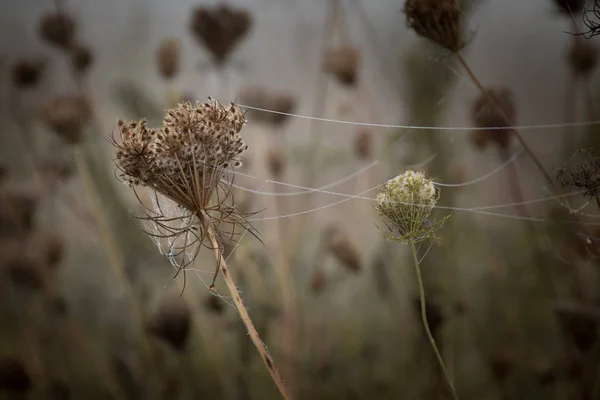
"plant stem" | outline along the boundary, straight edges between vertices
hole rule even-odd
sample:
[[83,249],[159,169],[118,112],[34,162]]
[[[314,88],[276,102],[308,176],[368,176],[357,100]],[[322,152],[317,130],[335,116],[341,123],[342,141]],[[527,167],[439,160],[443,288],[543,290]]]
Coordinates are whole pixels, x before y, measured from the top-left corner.
[[410,241],[411,249],[413,257],[414,265],[418,283],[421,309],[421,316],[427,337],[433,349],[439,365],[442,371],[446,381],[451,390],[452,396],[454,400],[459,400],[454,386],[448,374],[442,358],[430,329],[426,313],[426,308],[424,288],[422,279],[421,272],[414,240],[411,237]]
[[257,331],[250,317],[231,274],[228,268],[227,263],[223,256],[213,230],[209,223],[209,216],[202,212],[201,219],[213,250],[215,258],[220,267],[224,279],[241,319],[245,326],[252,341],[265,364],[282,397],[287,400],[292,398],[274,364],[273,360],[268,351],[265,345],[261,340]]

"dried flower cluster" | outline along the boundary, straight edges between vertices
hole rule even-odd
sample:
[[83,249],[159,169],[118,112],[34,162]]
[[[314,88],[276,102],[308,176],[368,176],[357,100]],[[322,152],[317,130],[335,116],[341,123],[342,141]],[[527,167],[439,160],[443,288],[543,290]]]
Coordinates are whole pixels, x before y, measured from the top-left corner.
[[[471,132],[471,141],[477,148],[482,149],[486,147],[490,141],[497,145],[499,149],[507,149],[509,145],[512,134],[511,126],[515,125],[516,115],[516,108],[511,90],[505,87],[491,87],[486,90],[488,94],[482,94],[477,97],[472,106],[471,113],[471,118],[475,126],[481,128],[489,128],[484,130],[475,130]],[[488,99],[488,96],[493,100],[494,104]],[[502,111],[502,113],[498,111],[498,106]]]
[[83,134],[83,130],[86,124],[91,119],[92,111],[90,105],[86,98],[80,95],[66,95],[57,98],[46,104],[42,111],[42,120],[48,128],[64,139],[70,144],[76,144],[80,142]]
[[191,325],[191,312],[189,306],[183,297],[176,295],[167,295],[161,302],[158,308],[148,323],[149,331],[179,352],[184,349],[189,336]]
[[342,264],[345,268],[351,272],[356,273],[360,272],[363,268],[362,256],[358,247],[353,243],[348,235],[339,226],[332,225],[325,228],[323,232],[323,240],[325,245],[325,249],[334,256],[336,260]]
[[45,62],[39,59],[21,59],[14,63],[11,68],[11,76],[13,84],[17,88],[28,88],[36,86],[43,74],[45,67]]
[[[231,193],[232,169],[241,166],[241,157],[247,147],[239,134],[246,121],[240,108],[232,104],[225,108],[213,99],[206,103],[198,103],[194,106],[188,102],[166,111],[161,129],[148,128],[145,121],[127,123],[118,121],[121,140],[110,139],[116,150],[116,164],[124,181],[132,186],[146,186],[165,197],[153,196],[154,210],[148,209],[145,217],[141,219],[151,226],[146,232],[155,240],[161,252],[169,258],[174,265],[180,269],[193,262],[201,244],[211,246],[205,242],[208,225],[219,235],[220,245],[232,240],[236,230],[230,227],[241,226],[249,229],[248,225],[236,208]],[[221,221],[229,225],[224,229],[219,228]],[[168,242],[165,248],[160,241],[164,239]]]
[[439,193],[431,180],[426,178],[422,173],[408,171],[387,182],[377,196],[375,209],[384,220],[387,226],[393,233],[391,239],[403,242],[411,240],[417,242],[432,237],[433,233],[433,226],[428,226],[432,211],[438,200]]
[[178,39],[174,38],[166,38],[161,43],[158,48],[156,56],[157,58],[157,64],[159,72],[163,78],[170,79],[176,76],[179,71],[180,57],[180,44]]
[[64,50],[68,50],[72,45],[74,41],[77,26],[75,20],[67,13],[59,11],[45,14],[40,20],[39,25],[39,34],[42,39],[52,45]]
[[415,31],[418,35],[426,38],[444,47],[453,52],[457,51],[462,47],[460,39],[460,30],[461,12],[458,5],[457,0],[406,0],[404,9],[407,25]]
[[237,10],[228,5],[223,4],[213,8],[201,6],[194,10],[190,27],[193,34],[213,55],[217,64],[223,64],[235,47],[247,33],[252,25],[252,19],[249,13],[244,10]]
[[585,195],[598,199],[598,195],[600,194],[600,158],[592,156],[589,152],[587,156],[572,172],[568,167],[564,167],[557,169],[555,176],[556,178],[563,187],[574,187],[585,191]]
[[360,55],[357,49],[351,46],[341,46],[328,52],[325,59],[325,63],[324,67],[326,72],[332,73],[341,83],[348,85],[354,85],[358,78],[358,71]]

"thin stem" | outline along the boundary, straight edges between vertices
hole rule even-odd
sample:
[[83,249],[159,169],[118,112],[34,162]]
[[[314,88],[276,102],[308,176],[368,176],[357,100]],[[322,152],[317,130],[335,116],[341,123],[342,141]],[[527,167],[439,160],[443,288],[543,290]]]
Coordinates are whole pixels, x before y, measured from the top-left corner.
[[446,381],[451,390],[452,396],[454,400],[459,400],[454,385],[449,376],[440,353],[430,329],[426,313],[425,293],[416,248],[413,240],[411,237],[410,242],[413,257],[414,265],[418,283],[421,309],[421,316],[427,337],[430,343]]
[[224,279],[241,319],[245,326],[252,341],[265,364],[282,397],[287,400],[292,398],[287,389],[265,345],[261,340],[257,331],[250,317],[231,274],[228,268],[227,263],[223,256],[221,251],[213,229],[209,223],[209,216],[203,213],[201,217],[217,263],[219,263]]

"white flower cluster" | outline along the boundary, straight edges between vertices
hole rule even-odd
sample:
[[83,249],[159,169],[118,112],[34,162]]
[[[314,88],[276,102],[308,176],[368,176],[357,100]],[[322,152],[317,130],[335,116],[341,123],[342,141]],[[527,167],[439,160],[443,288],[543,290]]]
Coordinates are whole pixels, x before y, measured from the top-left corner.
[[439,196],[432,180],[426,178],[422,173],[408,171],[387,182],[382,190],[378,193],[375,207],[377,211],[385,220],[389,228],[399,236],[395,239],[406,241],[411,238],[416,241],[428,237],[431,232],[422,227],[428,220]]

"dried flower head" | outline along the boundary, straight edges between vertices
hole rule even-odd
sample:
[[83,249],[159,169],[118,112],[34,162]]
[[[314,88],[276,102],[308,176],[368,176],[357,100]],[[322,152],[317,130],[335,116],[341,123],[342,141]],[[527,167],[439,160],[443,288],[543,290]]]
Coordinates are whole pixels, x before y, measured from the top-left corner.
[[191,314],[189,306],[182,296],[174,295],[169,295],[163,299],[158,309],[152,318],[148,325],[149,331],[171,346],[176,350],[181,351],[186,345],[190,330],[191,322]]
[[574,154],[572,159],[582,153],[587,153],[586,156],[580,164],[572,170],[567,166],[556,169],[555,177],[563,187],[573,187],[585,191],[585,195],[597,199],[600,192],[600,157],[593,157],[589,149],[583,149]]
[[0,355],[0,389],[3,390],[15,392],[25,392],[29,390],[31,386],[31,379],[21,360],[14,356],[8,355]]
[[176,38],[166,38],[159,45],[156,56],[157,58],[157,64],[159,72],[163,78],[170,79],[176,76],[179,71],[180,57],[180,41]]
[[597,65],[598,55],[598,50],[592,42],[593,41],[577,39],[572,41],[568,51],[568,59],[570,66],[575,74],[586,75],[592,72]]
[[267,163],[269,171],[274,178],[280,179],[284,170],[286,162],[285,151],[281,148],[270,148],[267,153]]
[[[479,128],[489,128],[484,130],[476,130],[471,132],[471,141],[479,149],[485,148],[490,141],[494,142],[500,149],[507,149],[509,145],[512,134],[511,126],[515,125],[516,115],[516,109],[513,97],[512,91],[505,87],[493,87],[486,89],[487,95],[493,99],[493,104],[489,101],[487,96],[484,94],[479,95],[473,103],[471,111],[471,118],[475,126]],[[501,107],[502,113],[498,111],[497,107]]]
[[460,39],[461,12],[457,0],[406,0],[404,9],[407,25],[415,31],[418,35],[426,38],[454,52],[459,50],[462,46]]
[[42,111],[42,120],[48,128],[64,139],[70,144],[75,144],[79,143],[82,137],[84,127],[91,117],[91,108],[86,98],[80,95],[68,95],[54,99],[45,106]]
[[17,88],[28,88],[36,86],[40,79],[46,66],[45,62],[39,59],[21,59],[14,63],[11,68],[11,76],[13,84]]
[[[239,133],[246,122],[242,110],[233,104],[225,108],[213,99],[206,103],[184,103],[166,112],[161,129],[148,128],[145,121],[127,123],[118,121],[120,142],[113,137],[109,139],[116,148],[116,165],[123,180],[133,187],[144,186],[156,191],[152,198],[153,208],[146,208],[145,216],[138,218],[146,223],[147,232],[155,241],[160,250],[180,270],[193,262],[202,244],[211,245],[205,242],[208,227],[217,232],[221,244],[233,240],[237,233],[234,227],[239,226],[254,232],[236,208],[231,189],[233,178],[233,169],[241,166],[241,156],[248,149]],[[224,229],[220,229],[221,222],[228,226]]]
[[583,9],[585,5],[585,0],[554,0],[554,2],[558,8],[560,12],[570,17],[574,14],[580,13]]
[[362,128],[358,130],[355,135],[354,142],[354,151],[358,159],[363,160],[369,160],[372,156],[372,133],[367,129]]
[[408,171],[387,182],[377,195],[375,208],[379,215],[383,218],[386,225],[393,234],[390,239],[405,242],[412,240],[416,242],[433,237],[436,226],[440,225],[443,220],[430,225],[430,217],[439,197],[439,192],[434,185],[432,180],[426,178],[422,173]]
[[260,86],[249,86],[242,89],[239,96],[240,102],[248,106],[273,111],[271,112],[249,109],[248,118],[252,121],[256,121],[275,126],[279,126],[289,118],[286,114],[291,113],[294,109],[297,101],[289,94],[272,90],[268,88]]
[[349,237],[341,228],[332,225],[324,229],[323,235],[326,246],[325,247],[339,262],[351,272],[355,273],[360,272],[363,268],[362,256],[358,247],[351,241]]
[[76,71],[80,73],[85,73],[89,68],[94,60],[93,55],[91,51],[88,47],[83,45],[77,44],[71,50],[71,62]]
[[212,54],[218,64],[223,64],[237,44],[245,37],[252,24],[252,19],[250,14],[244,10],[237,10],[226,4],[222,4],[214,8],[206,7],[202,6],[195,9],[192,18],[190,28],[195,38],[207,48]]
[[326,56],[324,65],[325,71],[334,74],[341,83],[348,85],[354,85],[357,80],[360,55],[357,49],[351,46],[342,46],[335,49],[329,50]]
[[39,34],[42,39],[50,44],[51,44],[65,50],[69,49],[73,43],[76,29],[76,23],[72,16],[64,12],[51,12],[46,14],[40,19],[39,26]]

